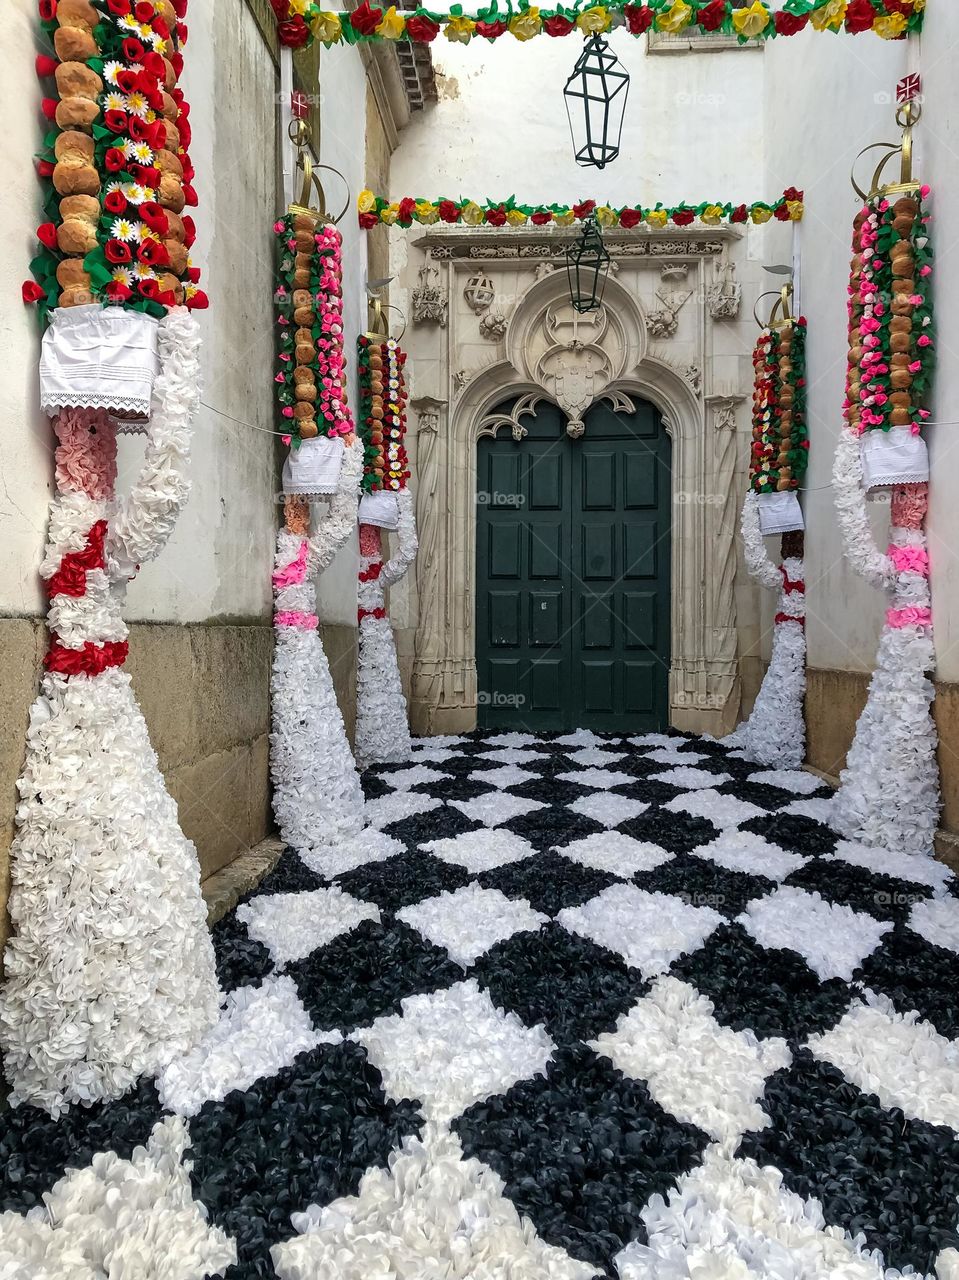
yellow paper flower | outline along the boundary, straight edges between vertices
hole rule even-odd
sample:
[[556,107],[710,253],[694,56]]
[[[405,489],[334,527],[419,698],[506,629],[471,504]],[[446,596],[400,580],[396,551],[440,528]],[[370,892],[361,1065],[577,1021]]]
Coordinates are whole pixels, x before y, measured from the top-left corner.
[[713,226],[720,224],[722,220],[724,211],[722,206],[713,204],[706,206],[700,216],[700,220],[703,224]]
[[375,29],[376,34],[388,40],[399,40],[405,32],[405,17],[396,11],[396,7],[391,5],[384,13],[382,19]]
[[510,32],[520,41],[526,41],[538,35],[542,28],[539,7],[532,6],[524,12],[518,14],[511,19],[508,24]]
[[668,220],[668,215],[666,210],[649,210],[645,215],[645,220],[649,226],[656,228],[661,228],[665,226]]
[[429,201],[416,201],[415,210],[415,214],[417,221],[424,225],[428,225],[436,222],[439,216],[438,207]]
[[874,31],[884,39],[896,39],[907,29],[907,19],[900,12],[876,17],[874,24]]
[[599,224],[604,227],[610,227],[616,225],[618,221],[617,216],[613,209],[608,206],[599,206],[594,210],[595,216]]
[[566,208],[553,214],[553,220],[557,225],[564,226],[571,226],[575,220],[575,216],[572,209]]
[[802,220],[804,213],[804,203],[798,200],[787,201],[787,207],[789,211],[790,220],[797,221]]
[[461,217],[463,222],[468,225],[474,226],[481,225],[484,220],[484,212],[475,202],[471,200],[464,205],[461,212]]
[[302,16],[306,14],[311,0],[290,0],[289,11],[290,15],[298,15]]
[[527,221],[527,215],[519,209],[514,208],[507,211],[506,217],[509,224],[513,226],[519,226],[524,225]]
[[338,42],[342,35],[341,21],[335,12],[322,11],[310,21],[310,28],[315,39],[325,44],[330,44]]
[[363,213],[371,211],[375,205],[375,194],[370,189],[364,189],[359,194],[357,198],[358,212]]
[[392,203],[380,211],[380,219],[383,224],[388,225],[394,225],[398,216],[399,208],[398,203]]
[[755,205],[751,210],[751,218],[754,224],[761,225],[769,221],[773,215],[772,211],[768,206],[762,205]]
[[759,0],[755,0],[749,8],[734,11],[732,17],[734,26],[738,34],[747,37],[754,37],[762,34],[768,24],[770,15],[765,5]]
[[812,25],[816,30],[821,31],[828,29],[839,30],[842,25],[846,15],[847,5],[847,0],[829,0],[826,5],[810,14],[810,20]]
[[683,0],[675,0],[668,11],[658,14],[655,20],[655,26],[656,30],[669,33],[676,33],[682,31],[690,22],[693,16],[693,11],[690,5]]
[[475,31],[475,21],[465,16],[450,15],[445,28],[445,37],[452,42],[468,43]]
[[596,34],[608,31],[611,25],[611,17],[608,10],[602,4],[587,9],[576,18],[576,25],[584,34]]

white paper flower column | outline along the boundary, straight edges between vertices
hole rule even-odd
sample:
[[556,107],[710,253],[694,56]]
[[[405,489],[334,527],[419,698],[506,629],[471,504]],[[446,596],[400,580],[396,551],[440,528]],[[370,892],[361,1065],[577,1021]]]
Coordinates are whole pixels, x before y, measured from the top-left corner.
[[286,498],[286,527],[278,533],[274,578],[276,642],[271,683],[272,726],[270,763],[275,817],[283,840],[299,851],[330,844],[362,830],[364,799],[319,632],[316,612],[315,577],[324,571],[355,529],[363,453],[362,445],[356,439],[345,447],[337,489],[315,531],[309,536],[309,504],[302,498]]
[[406,702],[402,688],[393,632],[385,606],[385,590],[403,577],[415,559],[417,544],[412,494],[407,487],[396,495],[398,514],[396,554],[384,565],[381,548],[381,528],[370,524],[360,524],[359,635],[356,739],[356,757],[361,768],[371,764],[409,760],[412,753]]
[[758,763],[798,769],[805,757],[805,723],[803,705],[806,684],[805,601],[804,567],[801,555],[788,555],[789,550],[801,550],[802,533],[792,532],[783,535],[784,559],[778,568],[767,555],[760,526],[757,494],[749,492],[744,503],[741,526],[746,567],[751,576],[765,588],[780,592],[770,662],[750,716],[725,741],[727,745],[738,747]]
[[[889,196],[881,192],[867,203],[855,220],[849,306],[849,351],[845,421],[836,452],[833,477],[836,506],[846,557],[859,575],[887,594],[888,604],[874,673],[833,805],[832,824],[845,835],[862,843],[912,855],[933,855],[940,803],[936,729],[932,714],[934,653],[928,553],[924,524],[928,503],[927,464],[921,435],[933,337],[928,281],[932,269],[924,204],[927,188]],[[870,467],[869,487],[883,487],[890,495],[890,544],[885,554],[875,546],[865,507],[864,460]]]
[[12,859],[10,910],[14,930],[5,953],[6,982],[0,995],[0,1044],[14,1104],[28,1101],[58,1114],[67,1104],[119,1097],[144,1073],[154,1074],[172,1058],[192,1048],[216,1019],[219,996],[195,849],[181,831],[126,672],[127,630],[119,611],[123,588],[140,564],[161,551],[190,488],[186,472],[191,422],[199,401],[198,325],[188,312],[177,307],[159,325],[160,375],[156,381],[143,470],[128,499],[115,510],[116,428],[102,409],[64,409],[55,421],[57,495],[52,506],[46,556],[40,570],[48,591],[51,640],[40,694],[31,710]]

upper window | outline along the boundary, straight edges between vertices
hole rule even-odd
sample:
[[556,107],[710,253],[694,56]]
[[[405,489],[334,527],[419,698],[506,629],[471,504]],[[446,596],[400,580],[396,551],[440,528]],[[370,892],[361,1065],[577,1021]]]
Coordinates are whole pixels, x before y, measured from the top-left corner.
[[[737,37],[720,32],[714,33],[687,30],[676,34],[650,31],[647,34],[647,53],[672,54],[692,51],[699,52],[719,51],[734,48],[762,48],[762,42],[754,40],[741,44]],[[753,0],[733,0],[733,8],[747,8]]]

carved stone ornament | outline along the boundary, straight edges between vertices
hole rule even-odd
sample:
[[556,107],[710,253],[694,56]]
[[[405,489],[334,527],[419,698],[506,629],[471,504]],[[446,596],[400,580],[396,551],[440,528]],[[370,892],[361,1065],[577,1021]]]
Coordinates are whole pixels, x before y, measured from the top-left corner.
[[651,337],[658,339],[672,338],[677,333],[680,312],[693,291],[680,287],[686,283],[688,272],[688,265],[681,263],[666,263],[661,269],[662,286],[656,292],[656,298],[661,305],[647,313],[646,324]]
[[495,299],[496,295],[495,287],[489,276],[480,270],[470,274],[463,290],[463,296],[467,305],[475,314],[480,315],[487,311]]
[[500,429],[505,427],[509,429],[513,440],[518,443],[528,434],[527,429],[519,422],[522,417],[534,415],[537,405],[545,398],[535,392],[519,397],[512,406],[510,413],[496,412],[488,414],[481,419],[477,432],[478,437],[487,436],[495,439]]
[[500,312],[487,311],[480,321],[479,327],[481,335],[486,339],[493,342],[498,341],[505,335],[508,325],[508,317]]
[[442,327],[446,326],[448,302],[446,291],[440,286],[438,269],[428,258],[419,271],[419,285],[412,290],[412,319],[414,323],[434,323]]
[[735,432],[737,424],[736,419],[736,410],[738,405],[744,401],[745,395],[732,395],[724,396],[718,395],[707,398],[707,404],[712,410],[713,426],[717,432],[731,431]]
[[735,265],[728,261],[716,264],[716,279],[707,289],[706,298],[707,308],[712,319],[717,320],[738,318],[742,297],[742,285],[735,280]]

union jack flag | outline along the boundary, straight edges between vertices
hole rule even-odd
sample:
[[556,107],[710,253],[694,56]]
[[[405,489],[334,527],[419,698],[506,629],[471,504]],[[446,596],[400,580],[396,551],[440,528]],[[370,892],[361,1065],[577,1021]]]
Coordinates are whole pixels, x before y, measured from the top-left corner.
[[901,79],[897,85],[897,103],[903,104],[921,97],[921,76],[917,74],[909,74]]

